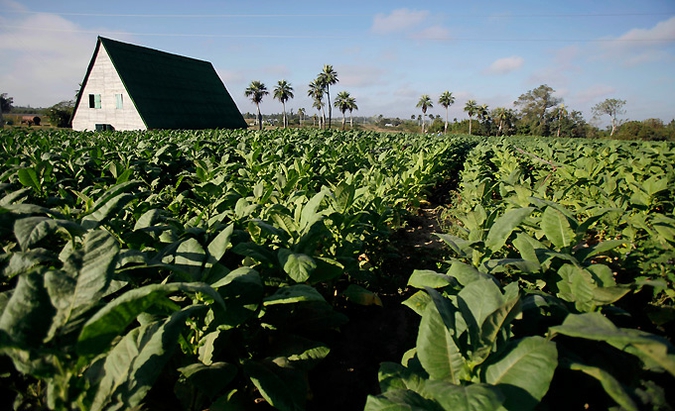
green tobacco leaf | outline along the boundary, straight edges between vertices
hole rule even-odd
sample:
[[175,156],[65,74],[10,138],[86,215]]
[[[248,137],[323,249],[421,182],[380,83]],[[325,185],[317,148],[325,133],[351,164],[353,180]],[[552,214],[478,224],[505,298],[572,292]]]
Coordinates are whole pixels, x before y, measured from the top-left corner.
[[462,239],[462,238],[447,234],[438,234],[434,234],[442,239],[459,257],[467,258],[471,259],[473,252],[473,246],[479,244],[481,241],[470,241]]
[[219,292],[225,302],[227,309],[218,316],[221,326],[236,327],[255,315],[262,302],[264,290],[262,281],[258,272],[248,267],[241,267],[232,271],[211,286]]
[[20,183],[25,186],[33,188],[36,192],[40,193],[42,190],[42,186],[34,169],[30,168],[26,168],[20,169],[17,172]]
[[201,363],[195,363],[178,369],[179,372],[186,378],[188,382],[200,391],[204,392],[209,398],[213,398],[229,384],[236,376],[238,372],[238,367],[232,364],[221,362],[217,362],[209,365],[205,365]]
[[433,398],[445,410],[487,411],[493,411],[500,410],[504,401],[504,396],[498,387],[492,386],[486,384],[476,383],[465,386],[454,385],[444,381],[427,381],[424,386],[426,398]]
[[501,357],[487,366],[485,370],[485,381],[490,384],[495,385],[503,392],[506,398],[504,406],[507,410],[526,410],[533,409],[541,400],[548,390],[558,363],[557,356],[557,349],[555,343],[538,336],[533,336],[510,342]]
[[232,247],[231,240],[230,242],[234,229],[234,224],[231,224],[217,234],[218,235],[209,243],[208,247],[208,251],[211,258],[210,263],[212,264],[220,260],[228,249]]
[[208,258],[206,252],[200,243],[194,238],[189,238],[181,243],[176,250],[173,266],[182,272],[187,274],[190,281],[201,281],[203,276],[204,266]]
[[270,361],[260,362],[250,360],[243,363],[244,371],[249,377],[266,401],[275,408],[281,411],[297,411],[305,408],[307,389],[304,379],[304,373],[291,369],[285,369]]
[[42,264],[52,264],[57,261],[55,254],[43,248],[36,248],[25,252],[17,251],[12,253],[8,264],[2,270],[1,276],[7,280],[12,278],[17,275],[31,271],[36,267]]
[[178,310],[177,306],[166,297],[170,294],[177,291],[192,292],[198,292],[211,296],[220,306],[225,307],[222,297],[208,285],[201,283],[169,283],[167,284],[152,284],[128,291],[117,298],[108,303],[86,322],[78,339],[76,350],[79,355],[84,356],[97,355],[106,351],[112,341],[124,331],[128,325],[132,323],[138,315],[146,311],[151,307],[156,306],[164,307],[170,310]]
[[347,288],[342,294],[350,301],[356,304],[367,306],[372,305],[376,305],[381,306],[383,305],[381,300],[377,294],[362,287],[358,285],[354,284],[350,284]]
[[436,379],[446,379],[455,384],[459,384],[462,379],[466,376],[467,368],[466,361],[459,349],[454,339],[455,330],[447,327],[440,313],[435,304],[428,304],[425,310],[420,324],[416,346],[417,346],[417,355],[422,365],[431,378]]
[[26,349],[37,348],[41,346],[51,324],[55,311],[50,301],[49,296],[44,286],[44,275],[36,270],[19,276],[15,288],[0,317],[0,330],[4,331],[14,344]]
[[427,292],[421,291],[418,291],[409,298],[401,303],[415,311],[418,315],[422,316],[427,305],[431,302],[431,298]]
[[[462,310],[464,304],[468,309],[470,313],[462,312],[465,319],[472,317],[475,322],[476,327],[480,327],[488,316],[504,304],[504,297],[499,287],[490,279],[480,279],[469,284],[462,289],[458,295],[458,299],[460,310]],[[475,340],[471,343],[478,343]]]
[[443,409],[439,404],[431,400],[423,398],[422,396],[411,390],[392,390],[377,396],[368,395],[364,411],[442,411]]
[[175,313],[165,321],[146,324],[132,330],[122,338],[106,357],[102,370],[103,376],[93,396],[92,410],[107,410],[128,409],[136,407],[141,404],[145,396],[155,382],[177,346],[178,338],[188,316],[195,311],[204,308],[200,306],[191,306]]
[[574,253],[574,256],[581,262],[585,262],[590,258],[597,255],[602,254],[626,243],[622,240],[610,240],[599,243],[595,244],[589,247],[581,248]]
[[664,369],[675,377],[675,347],[667,340],[656,335],[633,329],[618,328],[608,319],[598,312],[593,313],[575,314],[568,315],[562,325],[551,327],[549,331],[569,336],[605,342],[619,349],[637,356],[645,363],[645,367],[649,369]]
[[312,301],[325,302],[325,300],[317,290],[311,286],[302,284],[293,285],[279,288],[274,294],[264,299],[264,305],[267,306],[279,304],[287,304],[301,302],[307,302]]
[[78,236],[86,231],[79,225],[71,221],[65,220],[54,219],[46,217],[27,217],[16,221],[14,225],[14,233],[22,250],[25,251],[32,247],[40,241],[60,231],[68,233],[71,237]]
[[427,287],[434,288],[441,288],[452,284],[452,278],[447,275],[441,274],[431,270],[419,270],[415,269],[409,278],[408,285],[416,288],[423,289]]
[[299,253],[295,253],[287,249],[281,248],[278,252],[278,260],[285,272],[297,283],[303,283],[309,280],[311,273],[316,269],[317,265],[313,258],[307,255]]
[[45,276],[45,285],[49,293],[52,304],[57,310],[49,335],[53,337],[59,328],[66,327],[61,333],[71,333],[73,327],[82,323],[85,319],[80,317],[97,304],[106,293],[114,272],[119,251],[117,242],[113,236],[106,231],[98,230],[90,232],[84,237],[82,249],[72,251],[65,261],[63,270],[57,271],[49,271]]
[[563,365],[567,368],[580,371],[598,380],[607,394],[623,409],[629,411],[638,411],[639,409],[631,397],[626,391],[618,380],[613,377],[611,373],[598,367],[590,366],[582,363],[566,361]]
[[525,207],[510,210],[505,213],[494,221],[488,232],[485,242],[486,247],[493,253],[495,253],[501,249],[505,244],[512,232],[517,227],[531,214],[534,209],[533,207]]
[[593,301],[594,296],[593,291],[597,287],[593,284],[591,274],[582,268],[571,264],[565,264],[558,270],[558,274],[562,279],[556,283],[558,290],[558,297],[566,301],[574,303],[576,308],[581,311],[590,311],[594,309],[595,305]]
[[335,259],[315,256],[313,258],[317,266],[315,270],[311,273],[310,282],[313,284],[329,281],[339,277],[345,272],[344,265]]
[[404,390],[408,389],[421,394],[424,388],[425,379],[400,364],[389,362],[383,362],[380,366],[378,374],[378,379],[381,392],[385,392],[395,390]]
[[300,222],[300,229],[305,232],[318,221],[323,217],[321,213],[317,212],[320,206],[327,193],[326,190],[322,190],[315,194],[303,207],[299,222]]
[[322,343],[296,336],[291,335],[287,335],[281,337],[275,341],[274,347],[272,351],[272,357],[275,357],[275,363],[278,359],[282,362],[287,362],[293,368],[307,372],[313,368],[329,354],[330,350],[327,346]]
[[476,350],[476,354],[472,357],[472,361],[482,363],[490,355],[499,335],[521,312],[520,297],[516,296],[507,300],[496,310],[489,314],[480,326],[480,341],[481,349]]
[[562,249],[571,245],[575,237],[575,233],[570,224],[566,216],[558,210],[550,206],[542,213],[541,226],[546,236],[556,248]]

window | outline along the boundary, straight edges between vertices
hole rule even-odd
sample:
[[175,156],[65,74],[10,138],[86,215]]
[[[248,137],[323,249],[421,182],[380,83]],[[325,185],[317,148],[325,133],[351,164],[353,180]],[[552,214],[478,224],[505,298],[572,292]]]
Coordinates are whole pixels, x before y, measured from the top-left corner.
[[89,94],[89,108],[93,108],[100,109],[101,107],[101,95],[99,94]]
[[123,95],[121,94],[115,94],[116,105],[116,109],[123,109]]

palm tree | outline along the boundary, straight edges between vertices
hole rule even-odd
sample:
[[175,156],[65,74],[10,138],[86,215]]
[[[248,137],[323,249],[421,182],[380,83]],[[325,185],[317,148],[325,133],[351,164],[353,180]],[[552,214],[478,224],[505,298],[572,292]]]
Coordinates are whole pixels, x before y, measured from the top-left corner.
[[279,80],[277,85],[274,89],[274,98],[278,100],[282,103],[283,109],[283,118],[284,128],[286,128],[288,124],[288,120],[286,114],[285,102],[294,97],[292,85],[285,80]]
[[340,81],[337,76],[337,72],[334,70],[332,65],[324,65],[322,72],[318,74],[317,80],[320,85],[324,88],[327,96],[328,114],[328,128],[332,127],[331,126],[332,112],[330,96],[330,86],[335,84]]
[[262,82],[258,81],[252,81],[245,91],[245,96],[250,98],[253,103],[256,104],[257,110],[257,115],[259,130],[262,130],[262,117],[260,109],[260,105],[265,95],[269,94],[266,87]]
[[358,110],[358,106],[357,106],[355,98],[350,96],[348,103],[349,104],[348,109],[350,113],[350,129],[353,128],[353,120],[352,111],[354,110]]
[[303,120],[306,115],[306,110],[303,108],[299,108],[297,112],[298,116],[299,116],[299,120],[300,126],[302,126],[302,122]]
[[429,95],[425,94],[423,94],[418,102],[416,106],[417,107],[422,109],[423,116],[422,123],[422,133],[425,133],[425,122],[427,109],[433,107],[433,103]]
[[318,78],[309,83],[309,87],[307,95],[313,99],[313,103],[312,107],[314,107],[318,109],[321,115],[319,121],[321,129],[325,121],[324,103],[323,102],[324,89]]
[[[356,105],[355,100],[348,91],[343,91],[338,93],[335,101],[334,106],[339,109],[342,113],[342,125],[341,129],[345,130],[346,120],[345,114],[348,109],[350,112],[350,117],[352,109],[359,109]],[[354,125],[351,119],[350,121],[350,125]]]
[[448,126],[449,108],[455,101],[455,99],[451,92],[447,91],[444,91],[440,96],[438,102],[442,106],[446,109],[446,116],[444,128],[444,133],[447,133]]
[[470,123],[469,124],[469,133],[471,136],[472,132],[472,120],[473,116],[477,114],[478,110],[478,106],[475,100],[468,100],[465,105],[464,110],[468,114]]
[[498,121],[498,129],[496,135],[498,136],[503,133],[503,128],[505,121],[508,117],[508,113],[506,108],[502,107],[498,107],[494,109],[492,114],[496,121],[497,119]]

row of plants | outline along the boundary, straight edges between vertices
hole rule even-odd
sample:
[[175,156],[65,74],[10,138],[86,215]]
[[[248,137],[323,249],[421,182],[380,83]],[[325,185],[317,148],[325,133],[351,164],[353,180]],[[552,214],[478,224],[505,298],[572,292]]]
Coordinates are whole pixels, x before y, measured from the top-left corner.
[[527,409],[672,409],[673,398],[668,389],[675,381],[675,348],[672,343],[674,234],[673,205],[673,146],[666,144],[630,144],[615,142],[574,142],[559,140],[490,139],[477,145],[466,158],[454,208],[448,211],[448,233],[439,235],[453,253],[446,272],[416,270],[409,279],[409,286],[420,290],[403,302],[422,317],[416,344],[398,363],[383,363],[378,374],[382,394],[369,397],[365,410],[422,409],[522,410]]
[[[455,136],[390,135],[377,133],[282,130],[261,133],[238,131],[172,131],[109,133],[12,130],[2,132],[0,298],[0,379],[15,408],[92,409],[158,408],[231,410],[260,409],[301,410],[311,406],[312,369],[331,353],[331,336],[348,322],[343,305],[383,305],[380,295],[395,294],[420,317],[417,341],[398,363],[382,363],[379,375],[381,392],[364,399],[365,409],[550,409],[558,406],[629,409],[669,409],[675,365],[672,337],[674,285],[673,149],[669,143],[634,143]],[[382,268],[391,251],[390,236],[432,191],[460,179],[446,213],[447,233],[440,235],[452,257],[435,271],[417,270],[399,279]],[[574,383],[576,396],[566,391]]]
[[60,131],[26,132],[3,132],[0,215],[2,235],[2,292],[0,296],[0,345],[3,355],[3,384],[15,392],[14,408],[33,406],[54,409],[122,409],[171,401],[152,394],[168,390],[185,409],[247,409],[259,402],[283,410],[305,409],[308,395],[307,372],[330,352],[323,337],[349,320],[334,307],[346,300],[351,304],[382,304],[374,291],[392,282],[371,264],[364,264],[406,213],[441,176],[448,173],[473,143],[461,138],[433,146],[417,136],[403,143],[394,137],[376,134],[281,131],[271,133],[225,132],[75,133]]

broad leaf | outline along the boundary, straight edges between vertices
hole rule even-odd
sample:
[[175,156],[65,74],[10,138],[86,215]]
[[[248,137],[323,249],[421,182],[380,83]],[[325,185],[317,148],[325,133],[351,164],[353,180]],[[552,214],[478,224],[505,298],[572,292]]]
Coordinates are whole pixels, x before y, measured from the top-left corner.
[[427,381],[424,387],[427,398],[433,398],[445,410],[488,411],[493,411],[500,410],[504,401],[504,396],[499,388],[485,384],[476,383],[465,386],[456,385],[443,381]]
[[81,226],[71,221],[65,220],[54,219],[46,217],[28,217],[17,220],[14,225],[14,233],[22,250],[25,251],[37,244],[40,241],[59,232],[68,233],[70,237],[78,236],[86,232]]
[[325,300],[317,290],[309,285],[299,284],[279,288],[274,294],[264,299],[264,305],[267,306],[279,304],[287,304],[291,303],[315,301],[321,302],[325,302]]
[[310,276],[317,266],[316,262],[310,256],[299,253],[295,253],[287,249],[281,248],[278,252],[278,260],[285,272],[297,283],[303,283],[309,280]]
[[414,270],[408,281],[408,285],[416,288],[423,289],[427,287],[434,288],[441,288],[452,284],[452,278],[447,275],[441,274],[431,270]]
[[381,306],[383,305],[381,300],[377,294],[362,287],[358,285],[354,284],[350,284],[344,292],[343,290],[343,295],[350,301],[356,304],[367,306],[372,305],[376,305]]
[[494,224],[490,228],[485,241],[485,245],[494,254],[502,248],[513,231],[517,227],[531,214],[534,208],[530,207],[511,209],[495,220]]
[[550,206],[549,205],[542,214],[541,227],[547,237],[556,248],[563,249],[571,245],[575,237],[575,233],[570,224],[566,216],[558,210]]
[[90,309],[99,303],[100,299],[105,295],[113,275],[119,250],[117,243],[113,236],[106,231],[99,230],[88,233],[83,240],[83,246],[81,250],[72,250],[66,261],[62,270],[48,272],[45,276],[45,285],[49,293],[52,304],[58,309],[49,334],[49,340],[53,337],[59,328],[66,327],[60,333],[67,333],[73,331],[73,327],[81,323],[86,319],[80,317]]
[[566,362],[564,364],[568,369],[580,371],[598,380],[607,394],[623,409],[629,411],[638,411],[639,409],[631,397],[626,391],[618,380],[609,372],[601,368],[588,365],[576,362]]
[[306,384],[304,381],[304,373],[298,371],[290,368],[285,369],[271,361],[259,362],[250,360],[244,362],[243,367],[245,372],[258,389],[260,393],[271,406],[281,411],[296,411],[304,409],[306,400],[307,390]]
[[418,357],[425,370],[432,379],[446,379],[455,384],[459,384],[462,379],[466,377],[467,371],[467,364],[454,339],[455,330],[447,327],[438,310],[434,304],[428,304],[425,310],[419,327],[419,331],[416,345]]
[[533,409],[541,400],[548,390],[558,363],[557,358],[557,349],[555,343],[538,336],[533,336],[510,342],[502,356],[485,368],[485,381],[490,384],[497,385],[504,394],[506,398],[504,405],[507,410],[526,410]]
[[120,340],[107,356],[103,368],[103,376],[94,395],[91,410],[121,410],[133,408],[141,404],[145,396],[153,385],[176,348],[179,335],[185,324],[187,317],[202,306],[191,306],[175,313],[165,321],[146,324],[132,330]]
[[443,409],[439,404],[431,400],[424,398],[415,392],[410,390],[392,390],[377,396],[368,395],[364,411],[442,411]]

